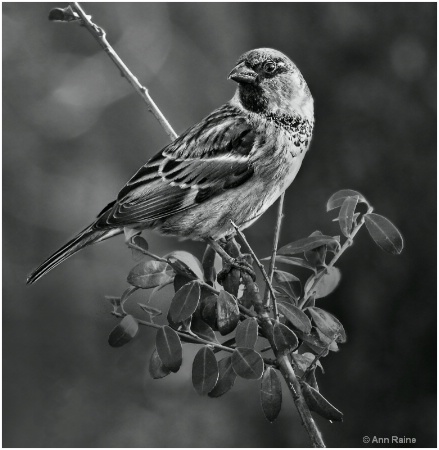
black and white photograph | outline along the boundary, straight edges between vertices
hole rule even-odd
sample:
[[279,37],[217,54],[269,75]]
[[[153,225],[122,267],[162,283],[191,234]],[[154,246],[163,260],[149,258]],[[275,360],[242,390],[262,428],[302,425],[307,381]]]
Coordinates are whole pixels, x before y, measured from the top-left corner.
[[437,3],[433,2],[304,2],[27,2],[2,2],[2,157],[3,169],[2,448],[437,448]]

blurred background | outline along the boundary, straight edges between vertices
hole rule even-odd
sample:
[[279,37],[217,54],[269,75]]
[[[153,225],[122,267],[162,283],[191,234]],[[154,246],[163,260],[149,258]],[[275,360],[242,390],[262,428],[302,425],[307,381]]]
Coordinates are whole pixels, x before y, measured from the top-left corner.
[[[403,232],[406,248],[399,258],[382,252],[362,229],[354,245],[338,262],[344,278],[335,292],[317,304],[337,315],[347,330],[349,341],[323,361],[327,373],[318,377],[322,393],[346,415],[343,423],[331,424],[316,416],[328,446],[363,447],[363,436],[415,438],[419,447],[436,447],[436,105],[436,3],[377,4],[201,3],[86,3],[83,8],[107,31],[109,41],[151,94],[178,134],[232,97],[236,84],[225,79],[240,54],[255,47],[273,47],[289,55],[301,70],[315,99],[316,125],[312,147],[295,182],[287,192],[285,216],[281,236],[281,246],[319,229],[326,234],[339,234],[338,226],[324,208],[332,192],[346,188],[358,190]],[[54,3],[3,3],[3,447],[292,447],[309,445],[291,399],[285,391],[283,410],[274,425],[266,422],[259,405],[259,382],[238,381],[231,392],[219,399],[200,398],[191,386],[190,369],[195,348],[185,347],[185,363],[181,371],[162,380],[152,380],[147,370],[155,333],[143,328],[139,338],[121,349],[109,348],[106,338],[116,322],[103,295],[120,295],[126,287],[126,274],[135,263],[121,236],[81,252],[30,288],[24,284],[29,271],[93,219],[144,162],[169,141],[164,131],[88,32],[76,24],[49,23],[47,16]],[[273,207],[245,234],[260,257],[269,255],[275,219]],[[178,248],[202,256],[205,245],[144,233],[153,251],[161,255]],[[169,302],[173,291],[163,292],[163,302]]]

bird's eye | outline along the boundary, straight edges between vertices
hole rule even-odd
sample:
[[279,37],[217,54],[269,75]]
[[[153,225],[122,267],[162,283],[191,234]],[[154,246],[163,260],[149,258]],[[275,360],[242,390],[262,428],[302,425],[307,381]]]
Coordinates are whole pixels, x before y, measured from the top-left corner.
[[264,63],[263,70],[267,73],[271,74],[275,71],[277,67],[275,63],[271,60]]

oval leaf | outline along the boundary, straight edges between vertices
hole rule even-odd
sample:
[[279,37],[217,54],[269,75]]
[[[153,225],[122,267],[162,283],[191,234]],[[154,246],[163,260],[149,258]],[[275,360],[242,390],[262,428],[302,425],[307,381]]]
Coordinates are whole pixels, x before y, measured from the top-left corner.
[[191,317],[198,305],[200,298],[200,287],[198,281],[193,281],[180,288],[174,296],[171,302],[169,313],[172,322],[177,323],[182,322]]
[[[328,272],[324,274],[318,283],[313,289],[313,293],[310,294],[316,299],[326,297],[334,291],[338,285],[341,279],[341,273],[339,269],[335,267],[329,267],[325,269]],[[314,281],[314,277],[310,277],[307,281],[305,285],[305,292],[309,293],[308,292]]]
[[168,375],[171,371],[165,366],[163,364],[158,354],[157,349],[154,349],[154,350],[151,356],[149,366],[149,372],[152,378],[155,379],[159,379],[164,377]]
[[232,355],[232,362],[233,368],[236,374],[241,377],[247,379],[260,379],[263,373],[264,367],[264,363],[262,358],[260,354],[254,350],[249,348],[237,347]]
[[[322,245],[324,246],[317,247],[304,253],[305,259],[309,262],[315,266],[318,266],[324,264],[326,257],[327,249],[327,245]],[[320,236],[323,234],[319,231],[315,231],[309,236]]]
[[282,392],[281,383],[276,372],[272,367],[268,367],[265,371],[261,383],[261,389],[260,393],[261,399],[261,405],[265,416],[269,422],[273,422],[278,416],[281,409],[282,401]]
[[[306,352],[302,354],[296,353],[294,353],[291,355],[298,369],[298,375],[301,377],[314,362],[316,357],[313,353]],[[323,368],[320,362],[320,361],[317,360],[316,364],[315,362],[316,367],[320,367],[323,373]]]
[[214,266],[215,262],[216,254],[215,250],[209,245],[207,245],[202,260],[202,265],[204,276],[204,281],[210,285],[213,286],[216,280],[216,271]]
[[173,277],[173,273],[170,269],[168,264],[163,262],[151,260],[149,261],[142,262],[134,267],[130,272],[127,278],[128,283],[139,288],[146,289],[155,287],[165,283],[169,283]]
[[139,327],[137,322],[135,318],[131,315],[126,315],[121,321],[110,333],[108,341],[111,347],[119,347],[124,345],[129,342],[135,337],[138,332]]
[[323,245],[327,245],[331,244],[339,246],[339,242],[335,237],[322,235],[318,235],[316,236],[311,236],[298,240],[287,245],[278,250],[278,254],[281,255],[290,256],[299,253],[306,252]]
[[205,346],[198,351],[193,361],[192,374],[192,379],[193,385],[198,394],[203,395],[207,395],[215,386],[217,382],[219,373],[218,370],[218,364],[214,354],[209,347]]
[[184,251],[174,251],[163,257],[168,260],[170,265],[179,273],[183,275],[188,275],[192,278],[204,279],[203,270],[202,266],[200,262],[195,256],[188,252]]
[[278,351],[281,353],[289,352],[295,350],[298,346],[298,339],[294,332],[285,325],[278,322],[276,322],[273,329],[273,334],[274,342]]
[[172,372],[177,372],[182,364],[182,348],[179,336],[173,329],[166,325],[158,330],[156,337],[156,346],[159,357],[165,366]]
[[215,333],[211,327],[200,318],[196,314],[192,319],[191,329],[193,333],[194,333],[201,338],[210,342],[220,344],[216,337]]
[[331,421],[343,421],[343,413],[337,409],[331,404],[315,389],[305,382],[302,382],[301,385],[305,400],[310,410],[315,412],[324,418]]
[[364,196],[360,193],[356,191],[352,190],[340,190],[331,196],[327,203],[327,211],[329,211],[336,208],[341,207],[344,201],[348,197],[353,197],[358,196],[358,202],[362,202],[368,204],[368,203]]
[[289,303],[279,302],[278,307],[279,310],[293,326],[294,328],[299,330],[306,334],[310,332],[312,327],[310,321],[308,317],[302,310],[295,306]]
[[177,273],[174,278],[173,282],[174,288],[175,293],[179,291],[183,286],[189,283],[195,279],[192,277],[188,277],[188,276]]
[[327,336],[332,339],[337,334],[336,342],[342,343],[346,342],[346,333],[343,326],[338,319],[331,314],[324,310],[320,308],[314,307],[309,307],[308,309],[314,322],[316,326],[321,332]]
[[359,196],[355,196],[353,197],[347,197],[344,201],[340,209],[339,216],[339,222],[341,230],[345,237],[349,237],[351,232],[354,220],[354,216],[355,210],[358,202]]
[[380,248],[389,253],[397,255],[401,253],[404,246],[403,237],[397,228],[386,218],[380,215],[372,213],[364,214],[365,223],[370,235]]
[[233,331],[236,327],[239,321],[239,310],[236,299],[230,294],[226,291],[222,290],[218,296],[217,301],[217,325],[219,332],[220,330],[221,335],[225,335]]
[[231,356],[228,356],[219,361],[218,364],[219,375],[218,380],[213,390],[209,392],[208,396],[214,398],[220,397],[230,390],[233,386],[237,375],[234,371],[232,365],[232,360]]
[[275,270],[273,275],[274,281],[287,291],[293,298],[297,300],[301,293],[301,284],[300,279],[293,275],[285,271]]
[[[131,242],[135,245],[141,249],[148,251],[149,247],[147,241],[142,237],[138,235],[132,238]],[[147,256],[139,250],[132,248],[132,255],[134,260],[139,261],[145,258]]]
[[258,324],[256,318],[248,318],[243,321],[239,323],[236,329],[236,347],[242,347],[252,348],[255,346],[258,336]]

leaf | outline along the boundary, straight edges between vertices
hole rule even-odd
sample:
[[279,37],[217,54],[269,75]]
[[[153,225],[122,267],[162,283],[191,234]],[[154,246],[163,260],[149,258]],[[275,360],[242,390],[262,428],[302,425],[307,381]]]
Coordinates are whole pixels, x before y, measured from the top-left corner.
[[273,275],[274,281],[282,287],[296,300],[298,299],[301,293],[301,284],[300,279],[290,273],[278,270],[275,270]]
[[201,315],[203,320],[214,330],[218,330],[217,321],[217,296],[213,296],[211,297],[215,300],[207,302],[205,302],[204,305],[201,310]]
[[324,334],[330,338],[333,339],[336,334],[338,334],[338,336],[335,340],[340,343],[346,342],[346,333],[343,326],[338,319],[328,312],[320,308],[314,307],[309,307],[308,310],[317,328]]
[[182,348],[179,336],[173,329],[166,325],[158,330],[156,337],[156,346],[159,357],[165,366],[172,372],[177,372],[182,364]]
[[316,334],[321,342],[325,344],[325,347],[329,350],[334,352],[338,352],[339,350],[336,340],[332,337],[329,337],[324,334],[320,329],[316,328],[315,329]]
[[159,379],[164,377],[168,375],[171,371],[165,366],[163,364],[159,356],[156,348],[155,348],[151,356],[149,366],[149,372],[152,378],[155,379]]
[[[324,264],[326,256],[327,250],[327,245],[323,245],[317,248],[304,252],[305,259],[309,262],[314,266],[319,266],[323,264]],[[322,236],[321,232],[317,230],[317,231],[312,232],[310,236]]]
[[365,224],[369,233],[373,239],[381,249],[392,254],[399,255],[402,251],[404,246],[403,237],[397,228],[386,218],[380,215],[373,213],[369,213],[364,215]]
[[214,398],[220,397],[230,390],[233,386],[237,375],[234,371],[232,365],[232,360],[231,355],[222,359],[218,363],[218,369],[219,373],[218,380],[214,389],[209,392],[208,396]]
[[[315,268],[305,260],[301,258],[289,256],[285,256],[277,255],[275,259],[275,261],[279,263],[283,263],[291,265],[298,266],[311,270],[315,272]],[[268,257],[261,259],[261,261],[267,261],[271,259],[271,257]]]
[[129,342],[137,335],[139,327],[137,322],[135,318],[131,315],[126,315],[121,321],[110,333],[108,341],[111,347],[119,347],[124,345]]
[[226,291],[222,290],[218,296],[217,303],[217,325],[221,335],[225,335],[233,331],[236,327],[239,321],[239,310],[236,299],[230,294]]
[[175,293],[179,291],[183,286],[189,283],[194,280],[194,277],[188,277],[188,276],[177,273],[174,278],[173,283]]
[[[70,5],[65,8],[56,8],[52,9],[49,13],[49,17],[48,17],[50,21],[55,21],[68,22],[77,21],[81,20],[79,15],[75,12],[73,10]],[[91,18],[91,15],[87,15],[88,18]]]
[[[131,242],[138,247],[147,251],[148,251],[149,247],[147,241],[142,237],[138,235],[137,235],[132,238]],[[146,255],[139,250],[132,248],[131,251],[132,251],[132,255],[134,260],[139,261],[143,260],[147,255]]]
[[207,245],[202,260],[202,264],[205,282],[213,286],[216,280],[216,271],[214,266],[215,262],[216,253],[214,249],[209,245]]
[[220,282],[222,285],[225,291],[236,297],[238,295],[239,289],[241,282],[241,274],[240,270],[233,268],[227,273],[227,274]]
[[169,310],[168,309],[167,319],[168,323],[171,328],[175,330],[189,332],[190,330],[191,325],[192,317],[190,317],[187,319],[181,322],[174,322],[170,316]]
[[[313,328],[310,333],[306,334],[299,331],[295,332],[301,340],[316,354],[321,354],[321,358],[322,357],[326,356],[329,352],[328,346],[331,340],[321,333],[319,336],[317,328]],[[327,350],[322,353],[325,348]],[[320,338],[323,337],[323,340]]]
[[190,318],[197,308],[200,298],[200,287],[198,281],[192,281],[178,290],[172,299],[169,311],[169,315],[173,323],[182,322]]
[[347,197],[344,201],[340,209],[339,216],[339,222],[341,230],[345,237],[349,237],[351,232],[354,221],[354,216],[355,210],[358,202],[359,196],[355,196],[353,197]]
[[343,413],[338,410],[330,403],[315,389],[305,382],[302,382],[301,385],[304,397],[307,404],[310,410],[315,412],[324,418],[331,421],[343,421]]
[[277,251],[279,255],[290,256],[299,253],[305,252],[321,246],[327,244],[334,244],[339,246],[339,243],[335,237],[322,235],[315,236],[310,236],[296,241],[286,245]]
[[[339,269],[335,267],[328,267],[324,270],[328,271],[322,277],[316,286],[311,294],[316,299],[326,297],[334,291],[338,285],[341,279],[341,273]],[[305,292],[308,293],[314,281],[314,277],[310,277],[307,281],[305,285]]]
[[185,275],[202,280],[204,279],[203,270],[202,266],[200,262],[195,256],[188,252],[184,251],[175,251],[166,255],[164,258],[168,260],[170,265],[173,267],[176,272]]
[[307,316],[302,310],[295,306],[289,303],[279,302],[278,305],[278,309],[295,328],[307,334],[311,331],[311,322]]
[[233,369],[237,375],[243,378],[248,379],[260,379],[263,373],[264,367],[264,363],[262,358],[260,354],[253,349],[241,347],[237,347],[232,354],[232,361]]
[[203,395],[207,395],[215,386],[217,382],[219,374],[218,369],[218,364],[214,354],[210,348],[204,345],[197,353],[194,359],[192,369],[192,379],[193,385],[198,394]]
[[261,404],[264,414],[268,421],[272,423],[278,416],[281,409],[282,401],[282,389],[280,381],[275,369],[268,367],[265,371],[261,383],[261,389],[260,393],[261,399]]
[[192,332],[201,338],[210,342],[215,343],[219,343],[213,330],[209,325],[196,315],[194,315],[192,319],[191,328]]
[[248,318],[243,321],[239,323],[236,329],[236,346],[241,347],[254,348],[258,337],[258,324],[256,318]]
[[[294,353],[291,355],[298,368],[300,373],[297,375],[301,376],[305,373],[309,366],[313,363],[315,359],[315,355],[312,354],[312,353],[306,352],[301,354],[297,353]],[[321,361],[317,361],[316,366],[321,368],[322,372],[323,372],[323,368],[320,362]]]
[[273,329],[273,334],[274,342],[279,353],[286,353],[295,350],[298,346],[298,339],[294,332],[285,325],[278,322],[276,322]]
[[358,196],[358,202],[362,202],[368,204],[368,203],[364,196],[360,193],[356,191],[347,189],[348,190],[341,190],[332,195],[328,201],[326,209],[329,211],[342,206],[344,200],[348,197],[353,197]]
[[125,303],[133,293],[137,291],[140,288],[133,286],[129,286],[124,292],[121,297],[120,302],[122,309]]
[[173,272],[169,270],[168,264],[163,262],[151,260],[149,261],[142,262],[134,267],[130,272],[127,279],[128,283],[134,286],[144,289],[152,288],[169,282],[173,277]]

